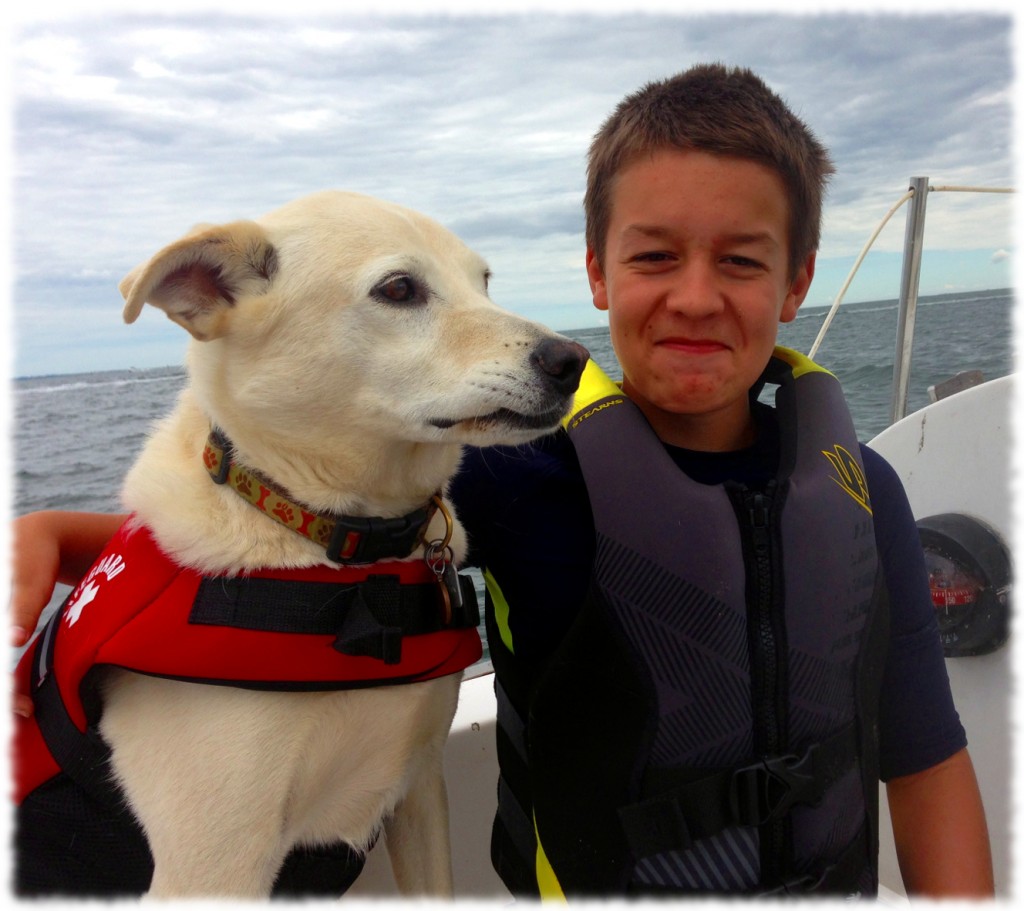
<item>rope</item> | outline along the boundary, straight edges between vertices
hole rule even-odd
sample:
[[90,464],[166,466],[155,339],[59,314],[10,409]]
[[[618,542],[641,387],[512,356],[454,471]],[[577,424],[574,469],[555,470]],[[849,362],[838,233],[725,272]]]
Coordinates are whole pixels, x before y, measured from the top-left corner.
[[898,209],[915,195],[911,190],[902,196],[889,210],[870,237],[859,255],[832,305],[820,330],[813,344],[808,353],[808,357],[813,360],[836,313],[854,277],[872,245],[881,231]]
[[[871,247],[884,227],[899,208],[914,196],[911,189],[901,197],[888,211],[867,241],[828,312],[816,338],[808,353],[808,358],[814,358],[855,275]],[[929,192],[967,192],[1009,194],[1017,191],[1012,188],[997,188],[951,185],[929,186]]]
[[1013,188],[994,188],[967,186],[946,185],[939,186],[929,186],[930,191],[937,192],[943,191],[956,192],[995,193],[1004,194],[1011,194],[1017,191]]

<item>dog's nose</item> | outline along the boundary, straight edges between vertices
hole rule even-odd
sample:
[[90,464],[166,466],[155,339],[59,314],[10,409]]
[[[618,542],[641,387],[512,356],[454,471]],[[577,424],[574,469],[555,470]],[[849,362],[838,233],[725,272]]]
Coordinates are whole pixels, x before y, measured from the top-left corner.
[[565,339],[546,339],[537,346],[531,356],[531,363],[548,377],[550,383],[555,390],[564,394],[570,394],[576,391],[584,368],[589,356],[588,350],[578,343]]

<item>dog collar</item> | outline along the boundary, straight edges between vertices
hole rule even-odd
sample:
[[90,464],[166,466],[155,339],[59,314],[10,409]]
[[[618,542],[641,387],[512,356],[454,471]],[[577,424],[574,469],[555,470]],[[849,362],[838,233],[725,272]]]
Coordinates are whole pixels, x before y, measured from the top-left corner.
[[373,517],[353,517],[329,513],[314,513],[290,498],[286,493],[260,474],[233,461],[231,441],[215,427],[209,434],[203,453],[204,464],[214,483],[227,485],[247,501],[272,519],[324,547],[328,559],[338,564],[358,564],[375,562],[382,559],[406,557],[422,543],[428,525],[437,509],[440,498],[439,492],[424,506],[404,516],[391,518]]

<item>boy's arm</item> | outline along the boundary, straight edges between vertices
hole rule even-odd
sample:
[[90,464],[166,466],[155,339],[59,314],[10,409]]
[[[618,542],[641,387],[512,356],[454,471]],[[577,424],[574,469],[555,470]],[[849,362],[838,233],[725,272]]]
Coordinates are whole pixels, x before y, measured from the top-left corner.
[[10,609],[11,642],[15,647],[25,644],[34,632],[40,615],[51,597],[56,582],[73,585],[80,580],[124,520],[126,516],[82,512],[38,511],[20,517],[12,521],[11,595]]
[[994,884],[989,838],[980,794],[972,763],[967,750],[963,749],[944,761],[921,772],[892,779],[886,785],[899,866],[908,894],[934,897],[993,898]]
[[[18,648],[29,641],[36,627],[40,615],[49,601],[56,582],[73,585],[80,580],[124,520],[126,516],[77,512],[39,511],[19,517],[12,522],[11,587],[10,605],[11,644]],[[27,716],[34,710],[29,694],[16,692],[11,695],[13,712]]]

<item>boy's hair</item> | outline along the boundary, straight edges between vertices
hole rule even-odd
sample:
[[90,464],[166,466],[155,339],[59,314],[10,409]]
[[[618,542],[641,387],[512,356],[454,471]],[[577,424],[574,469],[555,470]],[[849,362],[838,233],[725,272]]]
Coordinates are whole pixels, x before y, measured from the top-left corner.
[[810,130],[758,76],[748,69],[726,67],[720,64],[701,64],[662,81],[652,82],[624,98],[596,134],[590,147],[584,203],[587,245],[601,263],[611,214],[611,197],[616,176],[623,168],[642,155],[665,149],[693,150],[756,161],[774,170],[782,178],[789,206],[789,269],[791,278],[819,244],[822,203],[827,182],[834,170],[827,151]]

